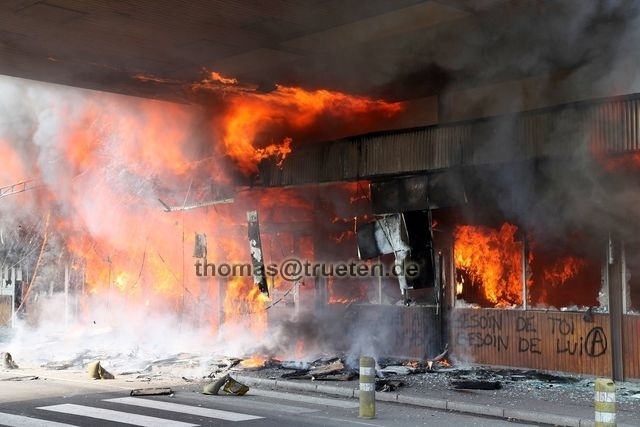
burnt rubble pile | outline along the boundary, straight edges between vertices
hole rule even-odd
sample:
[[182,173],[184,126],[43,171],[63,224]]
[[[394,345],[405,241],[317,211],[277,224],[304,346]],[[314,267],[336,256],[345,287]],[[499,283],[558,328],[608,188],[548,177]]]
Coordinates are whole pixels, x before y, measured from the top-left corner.
[[281,375],[281,378],[290,379],[309,379],[313,381],[317,380],[340,381],[349,381],[358,377],[358,372],[356,368],[348,367],[342,359],[338,357],[319,359],[305,366],[298,368],[290,363],[286,363],[280,366],[290,371]]
[[[511,396],[523,396],[551,400],[559,393],[577,401],[591,401],[595,378],[529,369],[504,369],[481,366],[456,366],[446,359],[422,361],[387,358],[377,359],[376,372],[376,392],[390,392],[402,390],[412,393],[431,393],[435,390],[449,390],[453,392],[483,392],[496,393],[496,397],[505,392]],[[261,367],[243,367],[238,364],[230,370],[242,371],[253,376],[272,379],[345,382],[350,387],[357,387],[353,383],[358,380],[357,358],[328,357],[311,362],[267,360]],[[621,401],[633,407],[640,404],[640,387],[631,383],[618,383],[617,388],[617,395]]]
[[[243,366],[241,361],[235,358],[232,364],[221,361],[210,376],[218,375],[224,371],[237,371],[254,372],[256,375],[291,380],[332,381],[340,381],[344,382],[357,380],[359,376],[358,363],[356,359],[341,357],[325,357],[310,362],[300,361],[280,361],[276,359],[265,359],[264,363],[257,365]],[[376,369],[376,391],[394,391],[406,384],[401,378],[413,375],[433,373],[443,369],[448,369],[452,366],[446,359],[423,361],[406,360],[386,358],[379,360]]]

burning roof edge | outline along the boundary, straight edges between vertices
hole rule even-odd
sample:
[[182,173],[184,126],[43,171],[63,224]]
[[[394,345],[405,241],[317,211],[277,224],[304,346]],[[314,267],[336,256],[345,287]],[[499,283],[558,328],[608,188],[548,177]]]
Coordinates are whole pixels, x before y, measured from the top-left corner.
[[264,159],[259,166],[259,185],[266,187],[277,187],[371,179],[382,176],[430,172],[460,166],[492,165],[520,161],[549,158],[569,158],[583,152],[614,154],[640,150],[640,93],[627,96],[584,101],[518,113],[444,124],[364,134],[300,147],[288,156],[280,166],[273,159]]

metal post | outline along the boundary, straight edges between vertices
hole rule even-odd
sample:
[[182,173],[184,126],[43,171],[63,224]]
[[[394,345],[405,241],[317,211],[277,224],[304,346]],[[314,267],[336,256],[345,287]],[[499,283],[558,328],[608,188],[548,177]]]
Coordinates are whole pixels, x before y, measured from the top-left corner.
[[594,397],[595,407],[595,427],[609,427],[616,426],[616,410],[615,387],[615,383],[610,379],[598,378],[595,382],[595,393]]
[[293,296],[294,300],[294,312],[296,316],[299,314],[300,310],[300,282],[296,281],[294,284],[294,292]]
[[522,233],[522,309],[526,311],[528,307],[527,304],[528,295],[527,282],[527,256],[526,258],[527,251],[526,242],[526,238],[524,233]]
[[69,322],[69,265],[70,264],[66,263],[64,269],[64,301],[65,307],[64,314],[65,326],[68,326]]
[[612,379],[616,381],[622,381],[624,378],[624,356],[623,341],[624,337],[623,324],[623,306],[622,291],[625,281],[620,246],[621,240],[614,236],[610,238],[609,247],[608,283],[609,321],[611,341],[610,341],[612,368]]
[[12,296],[11,305],[11,327],[13,328],[15,327],[16,317],[16,309],[15,305],[16,301],[15,295],[16,287],[16,280],[15,267],[12,267],[10,271],[11,277],[10,276],[11,285],[10,285],[12,289],[11,292],[11,298]]
[[373,357],[363,356],[360,359],[359,386],[359,418],[363,418],[370,419],[375,418],[375,363]]
[[[377,282],[378,288],[377,287],[378,294],[378,304],[381,305],[382,303],[382,276],[380,273],[378,276],[378,284]],[[381,258],[382,257],[378,256],[378,264],[381,264]]]

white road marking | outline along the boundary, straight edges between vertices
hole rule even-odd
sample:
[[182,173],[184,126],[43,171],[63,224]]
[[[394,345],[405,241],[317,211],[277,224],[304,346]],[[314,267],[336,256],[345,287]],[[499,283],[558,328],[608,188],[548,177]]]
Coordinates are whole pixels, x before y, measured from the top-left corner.
[[187,423],[166,419],[123,412],[100,408],[73,404],[60,404],[51,406],[39,407],[37,409],[87,417],[127,424],[135,425],[145,427],[197,427],[198,424]]
[[244,421],[264,418],[263,417],[234,412],[187,405],[163,401],[131,397],[105,399],[104,402],[111,402],[135,406],[187,414],[230,421]]
[[271,391],[251,389],[250,395],[262,396],[267,397],[315,404],[350,409],[359,407],[359,403],[351,400],[342,400],[309,396],[303,395],[283,393]]
[[[248,395],[247,398],[239,399],[237,397],[229,395],[217,395],[215,401],[233,409],[236,407],[241,411],[250,406],[252,410],[261,411],[272,411],[293,414],[304,414],[320,412],[322,409],[305,407],[299,406],[287,405],[270,401],[251,399],[252,395]],[[202,402],[203,406],[210,405],[212,400],[210,396],[203,395],[201,396],[206,396],[206,399],[197,398],[198,402]],[[248,399],[251,403],[246,403]]]
[[0,413],[0,424],[11,427],[76,427],[74,425],[39,419],[30,417],[10,414]]

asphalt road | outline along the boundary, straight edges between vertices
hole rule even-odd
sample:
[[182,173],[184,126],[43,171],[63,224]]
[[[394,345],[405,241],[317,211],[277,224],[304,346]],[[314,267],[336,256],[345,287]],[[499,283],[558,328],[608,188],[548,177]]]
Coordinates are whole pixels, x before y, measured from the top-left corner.
[[4,381],[0,390],[0,425],[25,427],[93,426],[133,425],[154,427],[173,426],[179,427],[198,426],[267,426],[272,427],[305,426],[384,426],[394,427],[455,425],[460,426],[499,426],[516,425],[505,421],[389,403],[377,402],[376,418],[370,420],[358,418],[358,403],[356,399],[339,398],[251,389],[247,395],[241,397],[224,395],[216,396],[203,395],[197,390],[179,390],[172,396],[131,397],[127,391],[123,390],[105,392],[94,389],[76,388],[71,384],[54,380],[36,381],[19,383],[20,392],[11,397],[11,384]]

